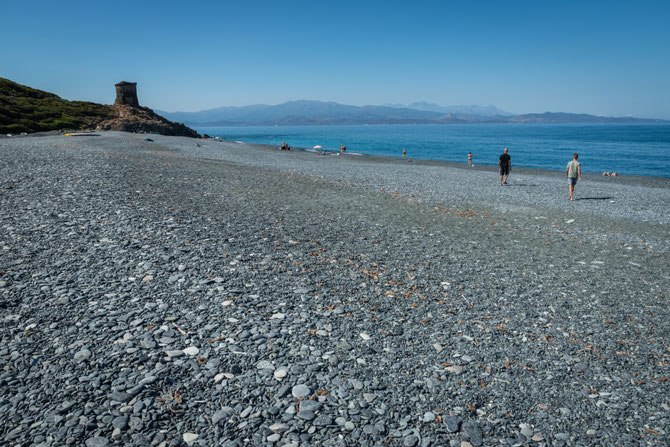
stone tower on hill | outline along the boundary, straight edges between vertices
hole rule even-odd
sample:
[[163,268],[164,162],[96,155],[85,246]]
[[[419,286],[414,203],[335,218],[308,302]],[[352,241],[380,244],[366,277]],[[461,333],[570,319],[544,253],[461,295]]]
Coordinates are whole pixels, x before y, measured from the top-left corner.
[[122,81],[122,82],[115,84],[116,90],[116,97],[115,104],[122,105],[128,105],[132,107],[139,107],[136,88],[137,83]]

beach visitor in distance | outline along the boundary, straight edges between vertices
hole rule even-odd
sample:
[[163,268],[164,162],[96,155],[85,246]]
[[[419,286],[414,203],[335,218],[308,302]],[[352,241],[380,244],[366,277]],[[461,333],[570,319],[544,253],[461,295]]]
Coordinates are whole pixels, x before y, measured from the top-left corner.
[[345,153],[346,151],[346,146],[343,144],[341,144],[340,149],[340,153]]
[[573,160],[567,164],[566,172],[566,176],[568,180],[569,190],[569,200],[572,201],[574,200],[573,195],[575,186],[579,180],[581,182],[581,164],[577,161],[578,157],[578,153],[573,153]]
[[504,177],[504,184],[507,184],[507,180],[511,169],[511,158],[508,154],[508,148],[505,148],[503,154],[499,158],[500,187],[503,185],[503,175]]
[[402,154],[403,159],[406,159],[406,151],[407,150],[403,149]]
[[472,166],[472,154],[470,151],[468,154],[468,165],[471,166]]

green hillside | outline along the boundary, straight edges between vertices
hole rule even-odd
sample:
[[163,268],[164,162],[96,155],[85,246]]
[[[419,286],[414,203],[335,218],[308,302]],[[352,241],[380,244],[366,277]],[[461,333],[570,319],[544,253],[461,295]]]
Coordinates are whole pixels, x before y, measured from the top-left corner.
[[116,112],[109,106],[90,102],[78,101],[67,101],[53,94],[28,87],[0,77],[0,133],[9,133],[32,132],[65,129],[79,129],[86,128],[105,119],[114,117]]

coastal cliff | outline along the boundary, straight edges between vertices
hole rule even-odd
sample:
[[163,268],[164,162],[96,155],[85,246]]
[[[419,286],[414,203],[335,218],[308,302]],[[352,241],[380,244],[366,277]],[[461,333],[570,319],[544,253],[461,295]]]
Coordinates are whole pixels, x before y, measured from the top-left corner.
[[183,124],[171,121],[157,114],[147,107],[133,107],[128,105],[116,104],[109,107],[115,112],[114,116],[103,120],[96,124],[95,129],[103,131],[108,130],[122,131],[138,133],[155,133],[168,136],[184,136],[198,138],[199,134]]
[[199,134],[183,124],[171,121],[157,114],[148,108],[123,104],[106,105],[83,101],[71,101],[65,100],[54,94],[19,84],[7,79],[0,78],[0,133],[28,133],[57,130],[115,130],[131,132],[143,132],[174,136],[184,136],[198,138]]

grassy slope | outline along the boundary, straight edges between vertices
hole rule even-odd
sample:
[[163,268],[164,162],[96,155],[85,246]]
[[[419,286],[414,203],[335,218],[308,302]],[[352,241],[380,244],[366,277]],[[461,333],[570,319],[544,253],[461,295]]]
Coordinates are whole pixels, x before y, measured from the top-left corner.
[[62,99],[56,95],[21,85],[4,78],[0,78],[0,133],[12,133],[45,131],[63,129],[81,129],[107,118],[113,117],[115,113],[110,106],[80,101],[69,101]]

